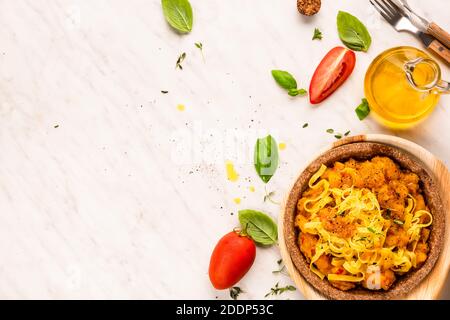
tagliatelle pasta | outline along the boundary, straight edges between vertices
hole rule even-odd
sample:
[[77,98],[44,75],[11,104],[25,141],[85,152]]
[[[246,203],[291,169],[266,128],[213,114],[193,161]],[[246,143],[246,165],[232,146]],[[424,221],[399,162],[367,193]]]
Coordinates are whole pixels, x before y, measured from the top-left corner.
[[296,225],[300,230],[299,242],[300,248],[310,264],[310,270],[322,279],[326,279],[339,289],[348,290],[360,285],[369,289],[388,289],[394,283],[396,276],[404,274],[414,268],[418,268],[426,259],[428,251],[427,243],[429,232],[428,227],[433,223],[433,217],[427,207],[419,186],[418,177],[412,173],[403,171],[390,159],[385,157],[376,157],[369,161],[359,162],[351,159],[345,163],[336,162],[333,168],[328,168],[324,165],[311,177],[309,184],[298,203],[297,210]]

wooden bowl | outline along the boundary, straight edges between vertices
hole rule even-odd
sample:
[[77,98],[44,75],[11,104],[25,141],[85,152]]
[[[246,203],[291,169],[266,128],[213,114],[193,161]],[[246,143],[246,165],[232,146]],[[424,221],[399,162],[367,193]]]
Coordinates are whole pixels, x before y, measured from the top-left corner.
[[[279,239],[281,255],[289,273],[299,289],[307,299],[398,299],[402,298],[413,299],[437,299],[440,295],[449,271],[450,263],[450,256],[448,248],[450,240],[445,230],[446,221],[449,217],[450,196],[448,192],[450,185],[450,174],[444,164],[423,148],[409,141],[396,137],[384,135],[365,135],[346,138],[338,141],[325,149],[307,165],[295,181],[293,186],[288,193],[279,216]],[[294,225],[294,221],[296,214],[296,205],[310,178],[319,168],[321,164],[332,165],[335,161],[344,160],[352,157],[358,159],[372,158],[377,155],[383,155],[392,158],[403,167],[415,172],[420,178],[426,200],[434,218],[429,241],[430,251],[427,259],[423,266],[398,279],[388,291],[371,291],[363,289],[356,289],[348,291],[342,291],[334,287],[326,280],[322,280],[309,270],[309,265],[298,247],[298,232]]]

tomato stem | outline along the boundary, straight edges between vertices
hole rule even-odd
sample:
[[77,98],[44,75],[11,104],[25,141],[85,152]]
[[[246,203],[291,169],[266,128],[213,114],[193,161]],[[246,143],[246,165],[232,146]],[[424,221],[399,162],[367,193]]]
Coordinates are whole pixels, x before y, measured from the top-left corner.
[[233,230],[233,232],[234,232],[240,236],[247,237],[248,237],[248,235],[245,230],[241,230],[241,228],[237,227],[236,226]]

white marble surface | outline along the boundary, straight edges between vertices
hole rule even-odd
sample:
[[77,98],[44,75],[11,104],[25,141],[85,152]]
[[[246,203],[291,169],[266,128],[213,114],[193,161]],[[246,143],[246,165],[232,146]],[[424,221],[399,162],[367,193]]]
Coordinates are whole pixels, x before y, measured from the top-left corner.
[[[261,209],[277,217],[279,206],[263,202],[264,189],[251,164],[254,136],[268,130],[288,147],[281,154],[281,166],[267,188],[276,191],[275,199],[280,199],[299,169],[312,154],[335,139],[324,131],[330,127],[342,132],[363,133],[389,133],[410,139],[429,149],[449,165],[450,161],[449,97],[444,97],[430,119],[410,132],[393,132],[382,128],[371,119],[360,122],[352,111],[363,96],[363,77],[370,61],[382,50],[399,45],[422,46],[413,36],[397,33],[374,13],[366,0],[324,1],[320,15],[307,19],[297,14],[295,1],[191,0],[196,15],[192,34],[181,36],[172,31],[164,20],[158,0],[0,0],[0,256],[0,298],[193,298],[228,298],[228,292],[217,292],[210,286],[207,274],[210,253],[218,238],[237,225],[236,211],[245,208]],[[311,107],[305,98],[290,98],[275,85],[269,70],[276,68],[290,70],[302,86],[307,87],[314,68],[327,51],[339,43],[334,19],[339,9],[349,11],[365,21],[374,39],[369,53],[358,53],[355,71],[343,87],[319,107]],[[290,283],[289,277],[272,275],[279,257],[278,248],[258,249],[255,266],[239,285],[246,291],[242,298],[262,298],[278,280],[282,286]],[[410,3],[449,30],[449,2],[445,0],[414,1]],[[227,181],[223,167],[226,159],[234,160],[241,179],[235,183]],[[174,69],[176,58],[183,51],[187,53],[183,71]],[[323,41],[310,41],[315,26],[324,32]],[[204,46],[204,61],[194,43],[201,41]],[[301,299],[298,291],[280,298]],[[176,110],[179,103],[186,105],[184,113]],[[239,206],[232,201],[235,197],[243,198]],[[450,78],[449,68],[444,68],[445,78]],[[253,194],[247,189],[251,185],[257,189]],[[194,157],[183,157],[188,150]],[[301,129],[306,121],[310,127]]]

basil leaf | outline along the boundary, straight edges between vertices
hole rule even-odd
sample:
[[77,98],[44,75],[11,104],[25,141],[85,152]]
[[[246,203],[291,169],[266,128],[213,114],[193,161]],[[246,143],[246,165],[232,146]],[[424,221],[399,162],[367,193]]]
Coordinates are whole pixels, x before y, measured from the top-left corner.
[[268,136],[264,138],[258,139],[255,146],[254,155],[254,164],[256,171],[261,179],[266,183],[271,179],[278,167],[278,163],[279,157],[277,144],[275,140],[272,136],[268,135]]
[[280,70],[272,70],[272,75],[276,82],[283,88],[287,90],[293,89],[297,89],[297,83],[295,79],[289,72]]
[[162,7],[165,18],[170,25],[175,29],[182,33],[187,33],[192,30],[193,20],[193,15],[192,8],[188,0],[161,0]]
[[369,114],[370,112],[370,108],[367,99],[363,98],[361,103],[355,110],[356,113],[360,121],[364,120]]
[[303,96],[307,94],[307,91],[304,89],[289,89],[288,92],[289,95],[294,97],[298,95]]
[[257,243],[261,245],[272,245],[276,243],[278,239],[278,235],[277,226],[273,219],[266,214],[258,211],[250,210],[239,210],[239,219],[242,229],[249,236]]
[[301,89],[303,88],[299,89],[298,88],[297,93],[302,96],[303,96],[307,94],[308,93],[306,89]]
[[364,25],[359,19],[352,15],[346,12],[339,11],[337,18],[337,25],[339,36],[342,42],[349,48],[356,51],[362,51],[366,52],[369,48],[371,44],[371,37],[367,29]]

